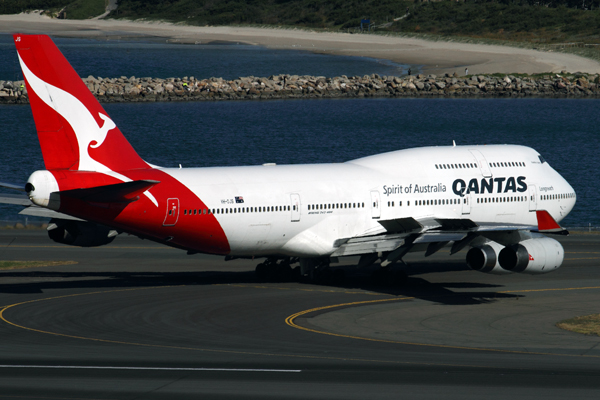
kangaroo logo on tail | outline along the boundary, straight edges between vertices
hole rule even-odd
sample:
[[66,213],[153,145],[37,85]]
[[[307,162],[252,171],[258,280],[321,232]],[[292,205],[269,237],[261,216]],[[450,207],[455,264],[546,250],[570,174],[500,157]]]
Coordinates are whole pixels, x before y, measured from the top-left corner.
[[[81,171],[113,172],[111,169],[90,157],[88,150],[89,147],[96,148],[100,147],[106,138],[110,130],[116,128],[116,124],[106,115],[99,113],[99,116],[104,122],[101,128],[92,115],[82,102],[69,93],[42,80],[29,70],[19,55],[19,60],[24,74],[31,88],[42,101],[52,108],[66,120],[72,128],[75,133],[77,139],[79,150],[79,164],[77,169]],[[123,176],[122,178],[129,179]]]
[[[127,177],[114,171],[105,165],[92,158],[89,153],[89,148],[99,148],[104,142],[109,132],[116,128],[116,124],[106,115],[98,112],[99,118],[104,121],[101,127],[88,109],[79,99],[67,92],[42,80],[30,70],[19,55],[19,59],[23,73],[30,87],[41,100],[64,118],[71,127],[76,136],[79,153],[79,157],[77,171],[91,171],[103,173],[125,182],[132,181]],[[144,194],[158,207],[157,201],[147,190]]]

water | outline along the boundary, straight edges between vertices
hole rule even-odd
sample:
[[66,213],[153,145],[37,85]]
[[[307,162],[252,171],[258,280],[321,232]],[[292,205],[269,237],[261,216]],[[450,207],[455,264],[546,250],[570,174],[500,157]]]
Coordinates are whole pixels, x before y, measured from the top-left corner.
[[[154,164],[165,166],[185,166],[254,165],[269,162],[288,164],[338,162],[382,152],[421,146],[460,144],[520,144],[536,148],[571,184],[579,195],[576,207],[562,223],[566,226],[600,226],[600,209],[597,185],[600,180],[597,157],[600,146],[600,112],[600,100],[558,99],[331,99],[313,100],[209,102],[129,104],[105,104],[105,109],[144,159]],[[44,167],[29,106],[0,106],[0,180],[23,184],[31,172]],[[269,75],[250,72],[244,58],[255,50],[239,51],[237,46],[221,46],[220,57],[226,60],[238,59],[235,75]],[[14,217],[20,207],[2,205],[0,209],[0,220]],[[290,73],[287,59],[272,65],[273,73]],[[354,68],[366,60],[344,57],[343,68]],[[359,73],[374,73],[382,64],[369,60],[371,70]],[[80,44],[82,48],[73,52],[82,52],[90,41],[74,41],[73,46]],[[281,52],[262,49],[265,54],[272,53],[271,60],[277,60]],[[165,75],[198,75],[194,72],[172,72]],[[335,69],[325,75],[342,75],[344,71]],[[155,57],[153,49],[147,49],[148,57]],[[110,75],[103,72],[90,72],[95,75]],[[125,51],[119,46],[115,53]],[[149,70],[148,75],[159,76]]]
[[[216,44],[182,45],[143,41],[104,41],[63,38],[54,38],[53,40],[80,76],[111,77],[129,76],[162,78],[192,76],[201,79],[220,76],[225,79],[235,79],[242,76],[266,77],[283,73],[301,75],[309,75],[333,77],[343,75],[351,76],[377,73],[383,76],[392,75],[396,76],[405,74],[408,66],[385,60],[378,60],[370,58],[326,55],[294,50],[270,50],[263,47],[233,44]],[[0,80],[20,80],[22,77],[12,36],[0,34]]]

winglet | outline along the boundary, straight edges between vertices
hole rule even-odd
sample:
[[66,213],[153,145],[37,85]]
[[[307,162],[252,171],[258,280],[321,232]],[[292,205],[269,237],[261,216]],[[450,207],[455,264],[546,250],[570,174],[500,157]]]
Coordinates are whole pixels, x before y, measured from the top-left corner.
[[570,233],[566,229],[562,228],[555,220],[546,210],[537,210],[536,213],[538,224],[538,231],[544,233],[560,234],[564,235],[568,235]]

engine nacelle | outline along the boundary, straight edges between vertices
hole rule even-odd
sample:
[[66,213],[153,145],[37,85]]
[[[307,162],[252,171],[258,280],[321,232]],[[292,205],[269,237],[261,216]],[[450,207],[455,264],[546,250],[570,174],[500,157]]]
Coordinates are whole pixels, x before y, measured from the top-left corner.
[[512,272],[501,267],[498,261],[498,255],[504,247],[496,242],[490,242],[480,246],[471,248],[467,253],[466,262],[471,269],[481,272],[498,275],[509,274]]
[[40,171],[35,171],[29,178],[26,184],[25,189],[31,201],[35,204],[42,207],[46,207],[57,211],[60,207],[59,197],[51,194],[59,191],[59,187],[55,177],[50,171],[42,170]]
[[116,236],[110,228],[90,222],[55,219],[52,219],[49,224],[48,235],[53,241],[64,244],[83,247],[94,247],[108,244],[112,242]]
[[529,274],[541,274],[553,271],[560,267],[564,259],[564,250],[561,244],[556,240],[546,237],[541,236],[523,241],[515,245],[505,247],[499,254],[498,260],[502,268],[508,271]]

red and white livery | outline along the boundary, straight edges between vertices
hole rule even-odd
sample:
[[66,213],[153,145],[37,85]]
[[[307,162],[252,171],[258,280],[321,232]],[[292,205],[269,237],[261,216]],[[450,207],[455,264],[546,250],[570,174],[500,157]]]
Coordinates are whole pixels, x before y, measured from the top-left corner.
[[360,255],[360,267],[378,263],[385,268],[399,261],[408,251],[424,251],[427,257],[447,245],[453,253],[470,246],[466,261],[471,268],[490,273],[522,272],[535,274],[552,271],[561,265],[564,253],[561,244],[540,233],[565,233],[558,223],[570,212],[576,201],[575,190],[536,151],[528,147],[508,145],[429,147],[394,151],[337,164],[290,165],[200,168],[163,168],[148,164],[135,151],[48,36],[16,34],[14,38],[27,89],[46,168],[31,175],[25,187],[29,199],[20,203],[29,206],[21,213],[51,217],[49,236],[59,242],[83,246],[108,244],[118,233],[125,232],[194,253],[220,254],[229,257],[267,257],[266,265],[288,268],[290,262],[300,261],[302,273],[308,274],[327,266],[331,258]]

